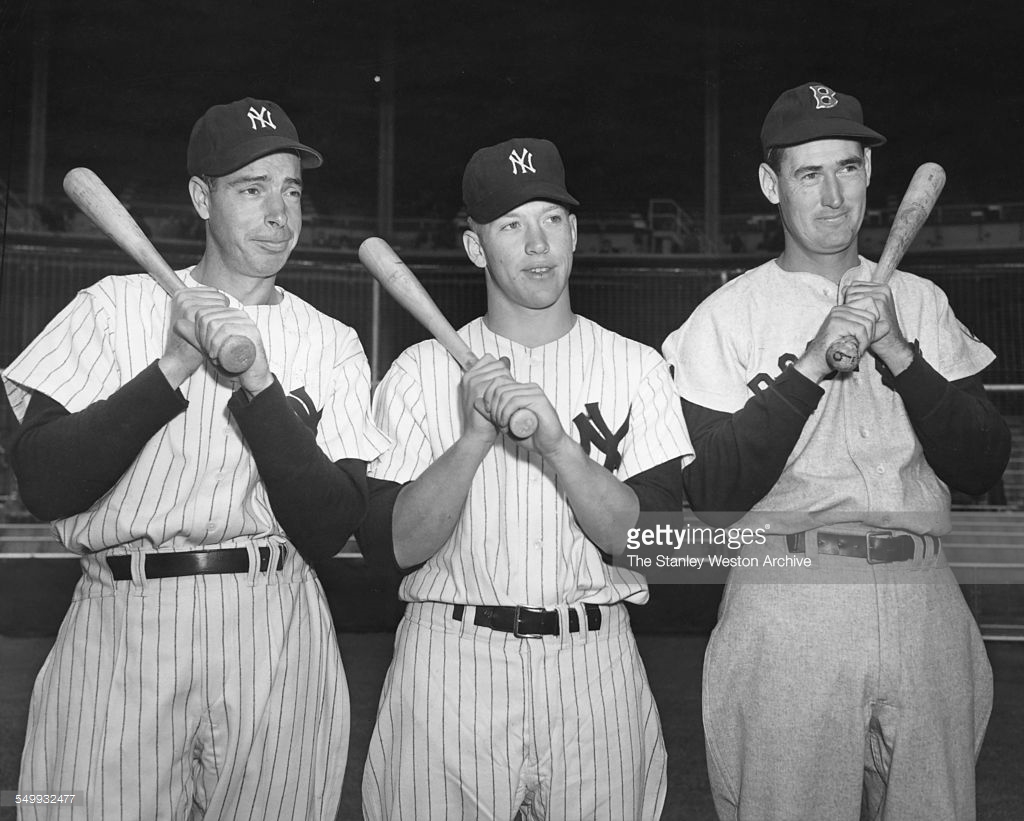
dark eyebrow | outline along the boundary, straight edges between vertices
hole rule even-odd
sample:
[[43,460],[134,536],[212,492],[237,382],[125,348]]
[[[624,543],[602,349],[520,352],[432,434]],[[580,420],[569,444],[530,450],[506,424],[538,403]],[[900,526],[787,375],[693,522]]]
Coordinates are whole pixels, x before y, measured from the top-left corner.
[[[840,160],[834,164],[839,168],[851,165],[863,165],[864,161],[863,156],[851,155],[851,156]],[[794,169],[793,174],[797,176],[810,172],[819,172],[823,170],[824,165],[805,165]]]
[[[270,176],[265,175],[254,175],[238,178],[230,181],[229,185],[233,186],[242,186],[249,185],[253,183],[267,182]],[[286,185],[294,185],[302,188],[302,182],[301,178],[288,177],[284,181]]]
[[264,182],[268,179],[267,175],[254,175],[250,176],[242,177],[230,180],[229,185],[234,186],[251,184],[257,182]]

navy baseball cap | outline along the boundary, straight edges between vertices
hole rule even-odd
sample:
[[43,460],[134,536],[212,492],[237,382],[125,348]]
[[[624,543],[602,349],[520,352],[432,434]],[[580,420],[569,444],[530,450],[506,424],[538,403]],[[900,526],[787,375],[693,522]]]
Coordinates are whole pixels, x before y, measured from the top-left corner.
[[271,101],[247,98],[209,108],[195,124],[192,130],[187,152],[187,169],[190,176],[224,176],[263,156],[284,151],[298,152],[303,168],[315,168],[322,164],[323,158],[319,152],[299,142],[295,126],[281,107]]
[[569,206],[580,204],[566,189],[564,165],[555,145],[550,140],[531,138],[514,138],[498,144],[480,149],[473,154],[465,169],[463,179],[463,197],[469,217],[479,224],[488,223],[524,203],[535,200],[545,200]]
[[761,130],[762,149],[790,146],[821,139],[854,139],[870,147],[885,144],[885,137],[864,125],[861,104],[854,96],[837,92],[823,84],[811,82],[796,87],[781,94],[768,112]]

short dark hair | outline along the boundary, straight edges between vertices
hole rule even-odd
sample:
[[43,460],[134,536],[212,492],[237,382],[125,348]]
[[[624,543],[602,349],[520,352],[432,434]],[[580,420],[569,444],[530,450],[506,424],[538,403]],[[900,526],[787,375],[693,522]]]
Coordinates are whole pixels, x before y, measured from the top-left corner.
[[781,166],[786,146],[771,146],[765,151],[764,158],[764,162],[778,175],[781,170]]

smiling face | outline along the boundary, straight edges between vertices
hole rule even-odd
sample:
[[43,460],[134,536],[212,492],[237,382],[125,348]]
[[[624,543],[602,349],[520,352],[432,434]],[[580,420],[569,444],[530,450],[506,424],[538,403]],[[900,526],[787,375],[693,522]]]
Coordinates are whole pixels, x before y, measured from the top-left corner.
[[[300,161],[295,154],[284,152],[261,157],[238,170],[208,183],[197,176],[190,180],[190,191],[197,214],[207,222],[207,244],[204,256],[204,270],[212,273],[217,281],[205,282],[234,294],[231,282],[244,283],[249,280],[271,281],[284,265],[297,242],[302,222],[301,208],[302,184]],[[256,283],[248,282],[250,289]]]
[[482,225],[474,223],[464,236],[464,245],[470,260],[487,271],[488,314],[512,315],[546,310],[554,306],[561,306],[568,310],[568,284],[577,237],[577,219],[563,206],[549,201],[535,200],[519,206],[493,221]]
[[840,274],[858,263],[857,238],[866,208],[866,195],[871,173],[871,152],[855,141],[829,138],[789,147],[784,149],[778,173],[766,164],[760,166],[761,189],[768,200],[779,207],[786,237],[786,247],[780,262],[785,269]]

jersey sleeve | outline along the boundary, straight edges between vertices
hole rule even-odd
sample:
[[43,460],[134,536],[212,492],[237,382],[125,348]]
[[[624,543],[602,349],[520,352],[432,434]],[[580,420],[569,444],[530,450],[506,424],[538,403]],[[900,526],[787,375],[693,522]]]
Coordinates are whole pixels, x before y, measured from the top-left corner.
[[348,457],[370,462],[390,447],[390,440],[374,423],[371,411],[369,364],[355,330],[349,330],[339,343],[335,369],[336,375],[333,393],[325,409],[318,430],[318,445],[333,462]]
[[376,424],[394,444],[368,466],[368,475],[374,478],[400,483],[411,481],[420,475],[434,460],[428,431],[422,385],[418,378],[415,358],[406,351],[395,361],[378,386],[373,399],[373,417]]
[[45,328],[3,372],[4,385],[12,408],[19,422],[23,421],[32,390],[44,393],[71,412],[82,410],[97,400],[106,398],[121,386],[121,376],[112,345],[112,302],[101,288],[95,287],[78,293],[74,299],[51,320]]
[[[936,288],[937,294],[937,359],[931,363],[946,379],[953,381],[965,378],[978,373],[994,361],[996,357],[992,350],[978,339],[955,315],[944,292]],[[924,352],[927,358],[930,352]]]
[[623,452],[623,459],[617,475],[622,479],[629,478],[675,458],[681,458],[682,466],[689,464],[695,457],[679,400],[675,393],[667,364],[654,350],[647,349],[649,355],[645,364],[645,373],[630,407],[629,420],[629,431]]
[[691,315],[681,327],[669,335],[663,344],[662,351],[671,369],[677,395],[694,404],[713,410],[731,413],[743,406],[749,394],[742,362],[746,357],[742,355],[736,335],[723,325],[722,311],[713,311],[705,300]]

